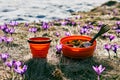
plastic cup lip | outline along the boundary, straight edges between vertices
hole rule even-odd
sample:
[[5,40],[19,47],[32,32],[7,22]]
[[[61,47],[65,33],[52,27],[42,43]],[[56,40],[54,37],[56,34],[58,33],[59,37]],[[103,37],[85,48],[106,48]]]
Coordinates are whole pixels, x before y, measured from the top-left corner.
[[[32,37],[34,38],[29,38],[29,40],[27,40],[29,43],[40,44],[50,43],[52,40],[50,38],[44,37]],[[44,40],[34,40],[36,38],[40,38]]]

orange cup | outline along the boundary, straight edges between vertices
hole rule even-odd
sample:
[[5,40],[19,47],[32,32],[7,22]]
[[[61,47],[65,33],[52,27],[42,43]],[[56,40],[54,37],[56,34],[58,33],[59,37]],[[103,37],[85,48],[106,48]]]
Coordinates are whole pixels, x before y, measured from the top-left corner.
[[69,36],[65,37],[60,40],[60,44],[62,44],[62,51],[64,56],[72,58],[77,58],[75,59],[81,58],[82,59],[93,56],[94,51],[96,47],[96,41],[93,42],[93,45],[86,48],[82,47],[84,48],[75,48],[71,46],[67,45],[66,44],[67,40],[68,41],[79,39],[82,41],[82,40],[85,41],[89,41],[93,38],[86,36]]
[[34,37],[36,38],[31,38],[28,40],[31,51],[33,58],[46,58],[47,56],[50,45],[51,40],[49,39],[51,38],[39,37]]

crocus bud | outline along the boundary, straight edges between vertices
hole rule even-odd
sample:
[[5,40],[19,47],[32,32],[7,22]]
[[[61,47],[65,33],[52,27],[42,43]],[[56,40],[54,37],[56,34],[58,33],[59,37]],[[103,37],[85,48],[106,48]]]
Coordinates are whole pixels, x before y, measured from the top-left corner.
[[117,50],[120,46],[119,46],[115,44],[113,45],[112,46],[112,50],[115,52],[113,53],[117,53]]
[[61,45],[56,45],[57,54],[58,52],[60,54],[62,49],[62,45],[60,44]]
[[13,27],[18,26],[19,23],[15,21],[10,21],[9,25]]
[[5,62],[5,65],[10,68],[12,68],[15,61],[13,60],[11,61]]
[[42,29],[46,30],[50,27],[48,23],[44,22],[42,24]]
[[110,42],[111,41],[116,37],[114,35],[110,35],[109,38]]
[[4,61],[2,62],[7,62],[5,61],[9,58],[9,54],[7,53],[2,53],[1,55],[0,53],[0,58]]
[[111,45],[107,44],[105,44],[104,46],[104,50],[105,48],[108,52],[111,48]]
[[65,32],[65,36],[70,36],[70,32]]
[[8,44],[13,41],[13,38],[11,37],[9,37],[5,39],[4,42],[6,42]]
[[59,34],[61,33],[57,32],[54,34],[58,37],[61,35]]
[[28,27],[29,25],[29,23],[25,23],[25,25],[23,26]]
[[35,33],[37,32],[37,28],[35,27],[31,27],[33,28],[29,28],[29,31]]

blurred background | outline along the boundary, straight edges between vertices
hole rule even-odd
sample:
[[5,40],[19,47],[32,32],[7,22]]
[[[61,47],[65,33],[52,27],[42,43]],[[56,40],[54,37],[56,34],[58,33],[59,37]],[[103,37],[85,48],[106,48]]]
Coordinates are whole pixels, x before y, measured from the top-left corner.
[[[64,18],[70,17],[72,12],[83,11],[89,11],[97,6],[99,6],[104,3],[110,0],[73,0],[75,1],[71,0],[0,0],[0,24],[3,23],[9,22],[13,20],[15,21],[22,22],[31,22],[36,21],[36,22],[40,20],[45,21],[50,21],[55,19]],[[120,1],[120,0],[116,0],[116,1]]]

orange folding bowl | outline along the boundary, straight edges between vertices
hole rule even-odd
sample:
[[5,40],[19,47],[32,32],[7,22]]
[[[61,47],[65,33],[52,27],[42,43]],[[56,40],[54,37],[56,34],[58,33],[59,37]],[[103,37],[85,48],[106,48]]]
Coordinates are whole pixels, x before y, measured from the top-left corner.
[[87,58],[93,56],[96,46],[96,41],[94,41],[92,45],[86,48],[84,47],[80,48],[78,47],[76,48],[69,45],[69,46],[65,44],[69,41],[75,40],[88,41],[89,41],[93,38],[86,36],[68,36],[66,37],[65,37],[60,40],[60,44],[62,44],[62,49],[63,55],[70,58],[74,58],[79,59],[77,58],[82,59]]
[[46,58],[47,56],[50,45],[51,40],[49,39],[51,38],[41,37],[34,37],[36,38],[31,38],[28,40],[31,51],[33,58]]

